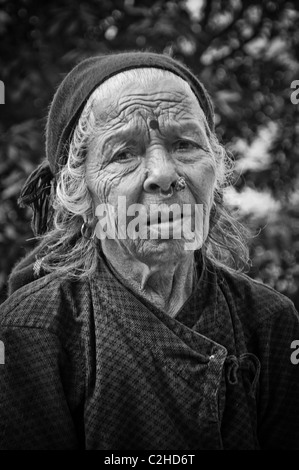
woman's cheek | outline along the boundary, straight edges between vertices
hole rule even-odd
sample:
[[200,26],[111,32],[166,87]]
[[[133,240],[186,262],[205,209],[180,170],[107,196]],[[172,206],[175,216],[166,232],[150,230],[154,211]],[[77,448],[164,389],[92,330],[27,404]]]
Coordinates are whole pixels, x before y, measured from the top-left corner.
[[138,203],[140,199],[140,195],[142,191],[144,178],[144,171],[140,170],[133,173],[127,174],[102,170],[102,172],[98,173],[97,177],[93,177],[89,179],[89,189],[91,190],[94,201],[97,205],[101,203],[108,203],[115,207],[118,205],[118,198],[121,196],[126,198],[126,203],[127,207],[132,204]]
[[104,192],[105,201],[116,207],[117,206],[119,197],[125,197],[127,206],[131,204],[138,203],[143,187],[143,183],[145,175],[141,166],[135,167],[132,171],[129,166],[120,165],[113,174],[110,167],[109,172],[105,172],[104,178],[105,188],[101,188],[103,194]]
[[99,203],[104,203],[108,202],[109,196],[113,183],[113,179],[110,174],[108,178],[103,171],[94,171],[93,172],[91,168],[90,171],[86,172],[86,180],[87,186],[92,196],[93,201],[96,207]]
[[133,172],[124,176],[120,181],[117,189],[118,193],[126,197],[126,201],[127,207],[133,204],[139,203],[141,199],[142,194],[143,190],[143,185],[145,178],[145,172],[141,165]]
[[209,207],[212,203],[216,179],[215,169],[213,164],[209,162],[203,162],[199,165],[194,165],[192,169],[190,168],[183,173],[185,177],[190,190],[197,204],[204,204]]

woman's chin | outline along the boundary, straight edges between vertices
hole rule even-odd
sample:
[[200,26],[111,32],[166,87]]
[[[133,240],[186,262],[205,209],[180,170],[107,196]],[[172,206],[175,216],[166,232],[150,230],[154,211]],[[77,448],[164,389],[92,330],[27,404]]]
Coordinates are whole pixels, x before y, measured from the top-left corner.
[[128,247],[131,253],[134,253],[134,256],[140,260],[146,262],[146,264],[162,263],[166,263],[172,260],[178,260],[179,258],[183,258],[190,255],[190,251],[185,249],[186,241],[182,239],[170,239],[144,240],[138,239],[140,240],[131,240]]

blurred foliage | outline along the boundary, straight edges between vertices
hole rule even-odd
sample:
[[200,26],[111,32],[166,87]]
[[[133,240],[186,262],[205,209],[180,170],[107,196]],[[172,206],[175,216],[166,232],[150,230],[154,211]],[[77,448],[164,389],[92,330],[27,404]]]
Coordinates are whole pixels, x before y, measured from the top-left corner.
[[[254,216],[246,217],[246,222],[259,234],[251,240],[252,266],[249,274],[269,284],[292,298],[299,308],[299,223],[298,190],[299,106],[291,103],[291,82],[299,78],[299,5],[296,1],[194,0],[183,1],[141,0],[87,0],[78,2],[69,0],[34,1],[30,0],[0,0],[0,80],[4,81],[6,102],[0,106],[0,195],[1,199],[0,220],[0,275],[1,301],[5,298],[7,276],[15,262],[34,246],[29,221],[31,217],[30,212],[19,208],[16,201],[21,187],[29,173],[44,156],[44,130],[47,111],[55,90],[64,75],[83,58],[107,52],[134,49],[150,50],[168,53],[185,62],[205,83],[214,100],[217,124],[217,133],[221,142],[238,150],[237,142],[246,142],[248,148],[253,144],[258,133],[271,123],[275,131],[268,143],[268,160],[261,166],[240,171],[235,179],[235,187],[240,192],[245,186],[261,190],[268,190],[280,203],[280,211],[268,215],[264,220]],[[246,152],[236,150],[235,159],[246,158]],[[259,159],[267,158],[262,153]]]

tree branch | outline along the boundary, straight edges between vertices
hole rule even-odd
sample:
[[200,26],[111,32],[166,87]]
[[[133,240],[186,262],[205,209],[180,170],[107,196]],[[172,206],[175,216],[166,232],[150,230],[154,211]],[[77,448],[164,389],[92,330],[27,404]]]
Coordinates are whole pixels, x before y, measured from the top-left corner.
[[243,50],[245,45],[247,44],[255,38],[256,38],[261,30],[261,28],[265,19],[261,13],[261,17],[260,20],[256,24],[252,34],[247,38],[238,38],[239,42],[239,46],[232,49],[231,49],[229,53],[222,57],[218,59],[215,59],[212,63],[213,65],[223,61],[232,56],[239,50]]
[[209,0],[206,0],[206,5],[204,11],[204,16],[201,22],[200,23],[203,29],[205,28],[208,23],[208,22],[210,18],[211,13],[214,2],[213,0],[207,1]]
[[225,35],[236,23],[244,13],[246,7],[245,6],[243,2],[242,6],[238,12],[234,16],[231,22],[221,30],[213,34],[211,31],[211,41],[218,37]]

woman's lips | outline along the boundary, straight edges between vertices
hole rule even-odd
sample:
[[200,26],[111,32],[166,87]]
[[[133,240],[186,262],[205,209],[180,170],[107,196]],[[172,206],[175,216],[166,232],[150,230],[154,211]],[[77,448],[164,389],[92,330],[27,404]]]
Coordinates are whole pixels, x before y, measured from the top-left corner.
[[148,226],[160,224],[174,223],[178,221],[180,222],[183,218],[183,214],[182,213],[174,217],[172,213],[164,213],[164,214],[160,211],[157,213],[151,214],[147,219],[147,224]]
[[166,213],[163,214],[159,211],[158,213],[155,213],[148,217],[147,224],[148,229],[150,234],[150,238],[157,239],[155,238],[170,239],[176,238],[177,239],[184,238],[184,234],[190,232],[192,224],[192,218],[184,215],[183,213],[178,214]]

